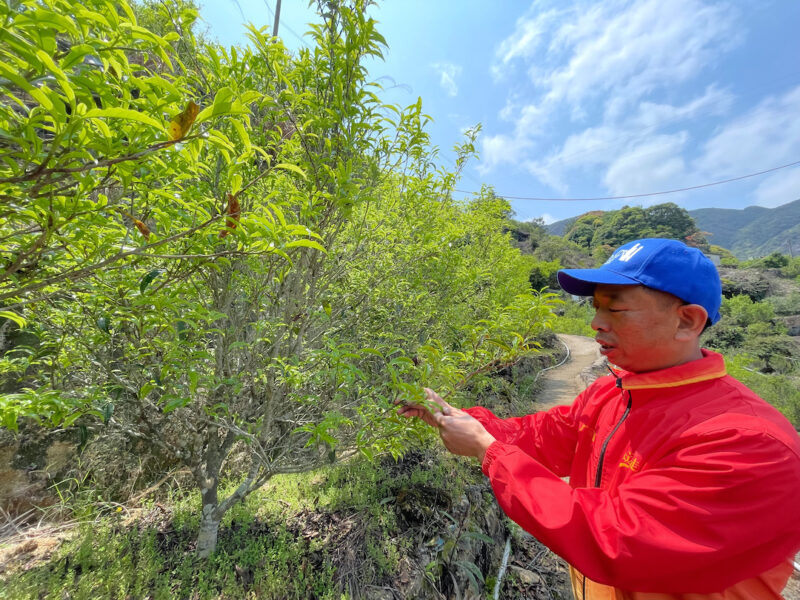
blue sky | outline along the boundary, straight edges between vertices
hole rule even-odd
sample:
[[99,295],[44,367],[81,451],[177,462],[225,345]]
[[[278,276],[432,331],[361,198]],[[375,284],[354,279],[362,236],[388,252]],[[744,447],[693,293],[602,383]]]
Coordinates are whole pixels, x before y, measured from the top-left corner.
[[[459,190],[478,190],[483,182],[493,186],[499,195],[544,198],[587,198],[641,194],[705,184],[800,161],[800,2],[793,0],[750,1],[640,0],[497,2],[470,0],[385,0],[371,9],[389,46],[385,61],[370,64],[370,74],[385,86],[385,100],[409,105],[422,96],[424,111],[435,119],[429,130],[445,166],[452,166],[452,148],[467,127],[480,123],[479,159],[467,166]],[[799,165],[737,182],[680,193],[623,200],[579,201],[511,201],[519,220],[541,217],[549,222],[591,211],[672,201],[688,209],[707,207],[743,208],[750,205],[777,206],[800,198],[800,169]],[[245,43],[242,22],[272,26],[274,0],[205,0],[200,12],[212,35],[224,44]],[[306,0],[283,0],[280,35],[291,50],[308,44],[306,23],[317,19]]]

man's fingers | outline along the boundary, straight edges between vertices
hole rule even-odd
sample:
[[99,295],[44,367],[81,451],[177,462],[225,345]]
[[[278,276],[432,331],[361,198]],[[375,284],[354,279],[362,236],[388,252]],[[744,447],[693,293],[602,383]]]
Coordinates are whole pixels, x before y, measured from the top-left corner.
[[429,388],[423,388],[429,401],[433,401],[441,407],[443,413],[448,414],[452,407],[435,392]]

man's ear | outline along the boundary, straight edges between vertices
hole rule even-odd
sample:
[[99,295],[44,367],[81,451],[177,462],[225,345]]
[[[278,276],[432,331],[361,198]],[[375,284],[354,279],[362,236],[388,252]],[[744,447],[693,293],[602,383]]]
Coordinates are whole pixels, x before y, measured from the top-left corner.
[[676,332],[676,339],[680,341],[693,341],[700,337],[706,324],[708,317],[706,310],[702,306],[695,304],[684,304],[677,307],[679,320],[678,329]]

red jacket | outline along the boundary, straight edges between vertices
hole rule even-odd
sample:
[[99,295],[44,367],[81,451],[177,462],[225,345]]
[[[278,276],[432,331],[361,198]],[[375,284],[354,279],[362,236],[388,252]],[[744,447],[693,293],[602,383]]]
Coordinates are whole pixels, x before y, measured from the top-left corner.
[[704,358],[655,372],[602,377],[578,396],[573,404],[524,417],[501,420],[480,406],[467,410],[498,440],[489,447],[482,466],[506,515],[573,565],[573,584],[578,600],[675,598],[778,599],[793,569],[789,560],[800,547],[800,436],[780,413],[726,373],[722,355],[703,350]]

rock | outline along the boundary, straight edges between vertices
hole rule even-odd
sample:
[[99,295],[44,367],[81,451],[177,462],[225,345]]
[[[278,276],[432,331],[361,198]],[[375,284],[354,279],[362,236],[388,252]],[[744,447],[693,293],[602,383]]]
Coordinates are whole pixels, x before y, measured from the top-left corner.
[[538,585],[542,583],[541,577],[535,572],[513,565],[509,567],[509,571],[515,575],[524,585],[529,586]]
[[394,600],[395,596],[394,592],[390,589],[379,588],[371,587],[365,593],[364,598],[367,600]]
[[793,336],[800,336],[800,315],[783,316],[782,319],[783,322],[787,328],[788,335]]
[[723,296],[730,297],[737,295],[748,295],[755,303],[764,299],[768,294],[770,290],[770,281],[761,270],[749,269],[719,268],[722,285]]
[[58,502],[58,498],[52,489],[53,481],[60,481],[69,470],[75,459],[77,452],[77,443],[69,439],[70,433],[56,432],[29,423],[22,426],[16,435],[6,431],[0,437],[0,507],[12,516],[17,516],[33,508],[50,506]]

